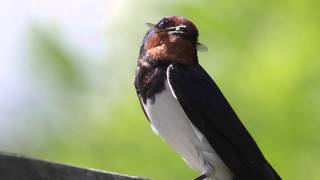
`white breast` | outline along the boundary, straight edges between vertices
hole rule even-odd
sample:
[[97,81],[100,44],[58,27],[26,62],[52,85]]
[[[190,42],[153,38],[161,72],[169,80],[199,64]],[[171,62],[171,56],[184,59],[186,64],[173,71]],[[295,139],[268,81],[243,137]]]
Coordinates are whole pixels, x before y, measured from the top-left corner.
[[171,90],[168,83],[166,82],[165,90],[155,96],[155,100],[153,103],[148,99],[146,104],[143,104],[145,110],[151,122],[153,130],[158,134],[162,136],[165,141],[169,144],[188,162],[191,167],[198,170],[202,173],[210,174],[213,179],[226,180],[232,179],[232,173],[223,162],[202,134],[190,121]]

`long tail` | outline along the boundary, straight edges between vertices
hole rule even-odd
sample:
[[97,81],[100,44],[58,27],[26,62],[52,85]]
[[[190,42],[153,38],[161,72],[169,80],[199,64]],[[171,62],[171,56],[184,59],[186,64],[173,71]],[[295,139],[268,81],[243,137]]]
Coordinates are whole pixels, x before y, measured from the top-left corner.
[[[267,161],[266,161],[264,165],[265,165],[261,174],[261,178],[260,176],[259,180],[281,180],[281,178],[278,174]],[[233,180],[258,180],[256,179],[243,179],[236,177],[235,176]]]

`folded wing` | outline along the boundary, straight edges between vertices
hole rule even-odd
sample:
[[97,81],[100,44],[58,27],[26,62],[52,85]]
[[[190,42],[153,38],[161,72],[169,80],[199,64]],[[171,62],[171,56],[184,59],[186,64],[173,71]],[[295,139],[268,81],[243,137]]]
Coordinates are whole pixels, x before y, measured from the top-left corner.
[[243,125],[234,111],[218,87],[210,77],[200,65],[187,65],[173,64],[168,67],[167,74],[169,83],[173,92],[189,118],[196,127],[202,132],[209,142],[232,172],[238,180],[276,180],[281,179],[265,159],[257,145],[251,136]]

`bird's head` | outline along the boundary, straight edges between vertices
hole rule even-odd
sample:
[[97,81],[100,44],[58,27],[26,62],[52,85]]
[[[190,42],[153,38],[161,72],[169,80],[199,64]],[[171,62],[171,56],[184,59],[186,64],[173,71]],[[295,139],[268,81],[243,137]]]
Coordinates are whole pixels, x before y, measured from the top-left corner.
[[140,54],[140,59],[151,61],[170,61],[175,63],[186,64],[193,64],[197,63],[197,47],[201,47],[205,51],[205,47],[198,42],[198,31],[195,25],[190,21],[183,17],[179,16],[169,16],[161,19],[157,24],[147,23],[150,29],[145,36],[141,49]]

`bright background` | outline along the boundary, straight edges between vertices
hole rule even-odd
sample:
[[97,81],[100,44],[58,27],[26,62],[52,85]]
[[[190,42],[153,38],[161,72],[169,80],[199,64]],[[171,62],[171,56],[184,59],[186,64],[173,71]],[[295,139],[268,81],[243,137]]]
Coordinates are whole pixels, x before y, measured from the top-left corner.
[[148,30],[144,22],[156,22],[164,15],[182,15],[192,20],[200,29],[200,41],[210,49],[207,53],[199,53],[200,62],[214,78],[244,123],[256,140],[267,158],[284,179],[297,180],[303,179],[318,180],[320,176],[320,140],[319,136],[320,118],[320,0],[288,0],[278,1],[262,0],[258,1],[250,0],[201,0],[197,1],[185,0],[172,1],[86,0],[4,0],[0,5],[0,150],[19,153],[53,161],[123,173],[148,177],[157,180],[165,180],[190,179],[198,175],[185,164],[176,153],[157,136],[153,134],[139,106],[133,84],[133,78],[140,45],[144,34]]

